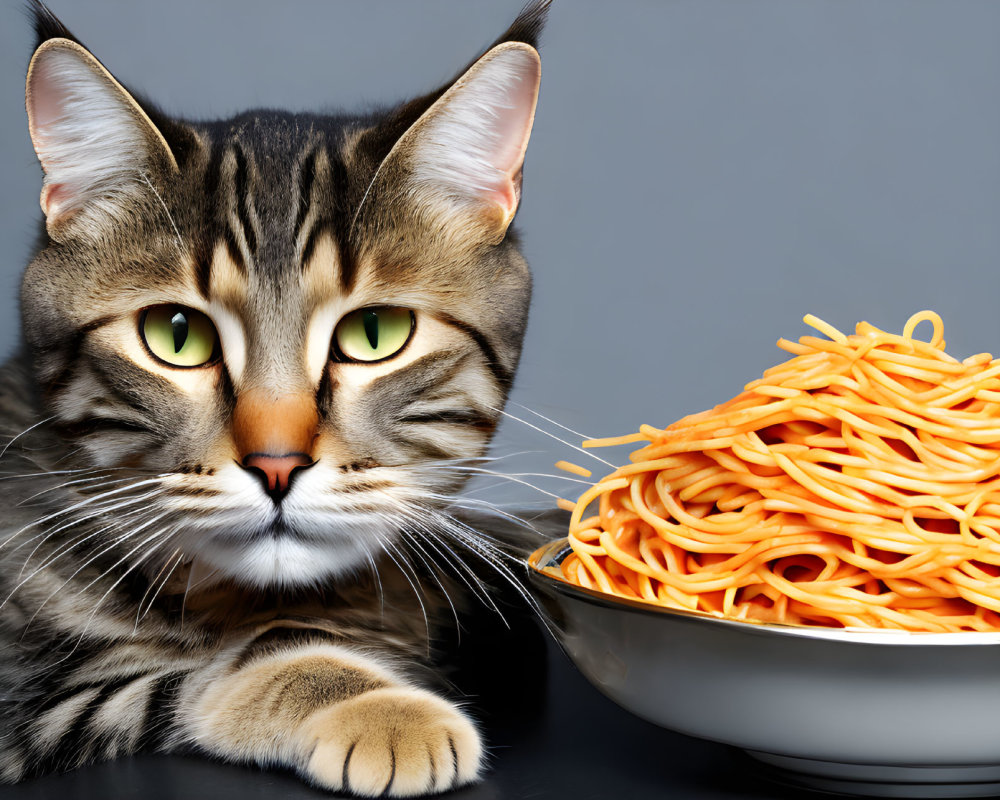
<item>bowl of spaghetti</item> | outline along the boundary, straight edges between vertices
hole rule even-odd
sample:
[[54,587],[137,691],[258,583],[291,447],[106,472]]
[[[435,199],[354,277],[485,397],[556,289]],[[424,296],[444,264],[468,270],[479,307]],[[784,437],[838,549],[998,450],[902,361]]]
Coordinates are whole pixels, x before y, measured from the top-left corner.
[[[544,546],[530,557],[531,575],[564,648],[586,676],[607,695],[638,715],[681,732],[734,745],[803,786],[858,794],[917,797],[969,797],[1000,792],[1000,361],[985,353],[959,360],[946,353],[941,319],[931,311],[910,318],[900,336],[861,322],[850,336],[810,316],[805,320],[824,335],[777,343],[793,357],[767,371],[732,400],[661,429],[645,425],[629,436],[585,442],[584,447],[639,444],[626,463],[564,505],[571,514],[566,538]],[[914,335],[922,321],[933,327],[927,342]]]

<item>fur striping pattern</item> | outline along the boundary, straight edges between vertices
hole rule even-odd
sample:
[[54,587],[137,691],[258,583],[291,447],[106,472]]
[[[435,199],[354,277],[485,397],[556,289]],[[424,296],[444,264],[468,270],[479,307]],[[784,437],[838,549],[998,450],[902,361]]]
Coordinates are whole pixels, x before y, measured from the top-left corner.
[[[455,495],[486,450],[516,372],[530,299],[531,277],[512,228],[540,76],[536,44],[549,2],[532,2],[498,40],[450,84],[401,106],[362,115],[252,111],[214,123],[173,119],[127,89],[39,1],[31,0],[38,39],[26,81],[29,127],[44,175],[41,198],[46,228],[22,284],[23,347],[0,369],[0,479],[5,500],[0,539],[0,780],[8,782],[145,750],[196,749],[229,761],[290,767],[315,785],[365,796],[435,793],[477,779],[483,768],[483,741],[470,715],[450,697],[435,657],[436,627],[473,598],[492,603],[486,571],[516,584],[501,543],[454,514]],[[347,357],[337,343],[351,320],[363,314],[371,348],[392,331],[372,327],[386,308],[411,315],[409,337],[394,351],[369,360]],[[161,318],[173,326],[165,356],[148,320]],[[210,338],[195,364],[181,359],[194,335]]]

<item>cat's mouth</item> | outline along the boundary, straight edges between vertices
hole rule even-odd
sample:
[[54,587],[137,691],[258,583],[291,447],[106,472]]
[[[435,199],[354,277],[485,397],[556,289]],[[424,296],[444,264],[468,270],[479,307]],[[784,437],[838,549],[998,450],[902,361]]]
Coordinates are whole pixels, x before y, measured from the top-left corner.
[[278,508],[275,518],[265,529],[262,534],[273,539],[277,539],[289,536],[296,536],[296,531],[288,525],[284,518],[283,512]]
[[282,509],[278,508],[275,512],[274,518],[261,529],[258,535],[275,541],[285,539],[293,539],[305,542],[315,542],[318,538],[290,522]]
[[312,532],[294,524],[288,517],[283,508],[279,507],[275,509],[273,518],[258,530],[256,538],[269,539],[276,542],[283,540],[293,540],[305,543],[315,543],[323,541],[323,537],[318,536]]

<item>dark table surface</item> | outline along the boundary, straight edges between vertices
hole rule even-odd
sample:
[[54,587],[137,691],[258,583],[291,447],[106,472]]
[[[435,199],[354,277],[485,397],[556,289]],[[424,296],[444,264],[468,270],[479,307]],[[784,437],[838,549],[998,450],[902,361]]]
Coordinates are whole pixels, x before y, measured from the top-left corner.
[[[661,798],[729,800],[758,798],[804,798],[812,795],[801,790],[786,790],[754,774],[752,767],[727,747],[690,738],[654,726],[621,709],[594,689],[576,670],[561,651],[528,621],[515,622],[515,633],[486,631],[480,637],[464,635],[456,684],[478,700],[474,708],[483,725],[490,747],[490,767],[482,783],[445,795],[453,800],[485,800],[495,798],[555,798],[594,799]],[[146,800],[207,797],[213,800],[296,799],[331,797],[306,785],[290,773],[216,763],[195,755],[144,755],[36,779],[13,787],[0,785],[0,798],[7,800],[107,800],[111,798],[142,798]]]

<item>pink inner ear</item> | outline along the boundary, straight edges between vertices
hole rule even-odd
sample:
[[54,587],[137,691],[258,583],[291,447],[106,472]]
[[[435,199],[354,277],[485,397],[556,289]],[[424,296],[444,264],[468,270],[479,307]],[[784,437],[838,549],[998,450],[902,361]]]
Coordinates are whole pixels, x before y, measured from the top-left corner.
[[520,182],[512,179],[508,179],[503,181],[501,185],[494,189],[486,193],[486,199],[499,207],[504,218],[512,216],[518,205],[520,193],[516,185]]
[[493,164],[503,176],[492,188],[488,198],[498,205],[506,218],[512,217],[520,198],[520,177],[525,152],[530,134],[539,76],[537,60],[523,57],[516,68],[517,75],[508,88],[506,101],[498,111],[494,125],[496,149],[492,157]]
[[68,205],[72,197],[72,193],[70,189],[63,184],[48,184],[43,187],[40,200],[41,207],[46,217],[58,216],[64,206]]
[[511,88],[508,96],[509,106],[500,110],[496,125],[499,147],[495,156],[495,166],[513,179],[520,170],[523,163],[524,153],[530,133],[537,81],[537,73],[532,63],[531,69],[525,68]]
[[416,144],[413,161],[414,175],[417,181],[477,206],[491,217],[497,213],[499,226],[506,228],[516,211],[520,195],[521,169],[532,125],[540,75],[538,54],[527,45],[507,44],[499,46],[482,57],[444,96],[428,113],[426,126],[415,128]]
[[65,70],[66,54],[55,48],[40,54],[30,71],[27,95],[27,106],[33,145],[47,179],[40,196],[40,205],[48,220],[56,219],[73,206],[75,194],[71,184],[52,178],[61,174],[66,154],[59,154],[60,126],[65,124],[71,96],[64,80],[59,79],[60,65]]
[[51,74],[53,55],[50,51],[42,56],[32,71],[28,95],[28,108],[34,145],[44,170],[48,173],[51,167],[50,163],[52,156],[47,145],[53,132],[52,128],[65,117],[65,107],[67,100],[67,92],[60,84],[58,80],[53,80]]
[[[31,84],[28,96],[28,109],[33,143],[43,170],[48,178],[59,170],[52,141],[56,126],[64,119],[66,113],[67,93],[51,75],[53,57],[41,58],[31,74]],[[56,219],[64,209],[72,206],[73,191],[66,183],[47,183],[42,188],[41,205],[43,214],[50,219]]]

